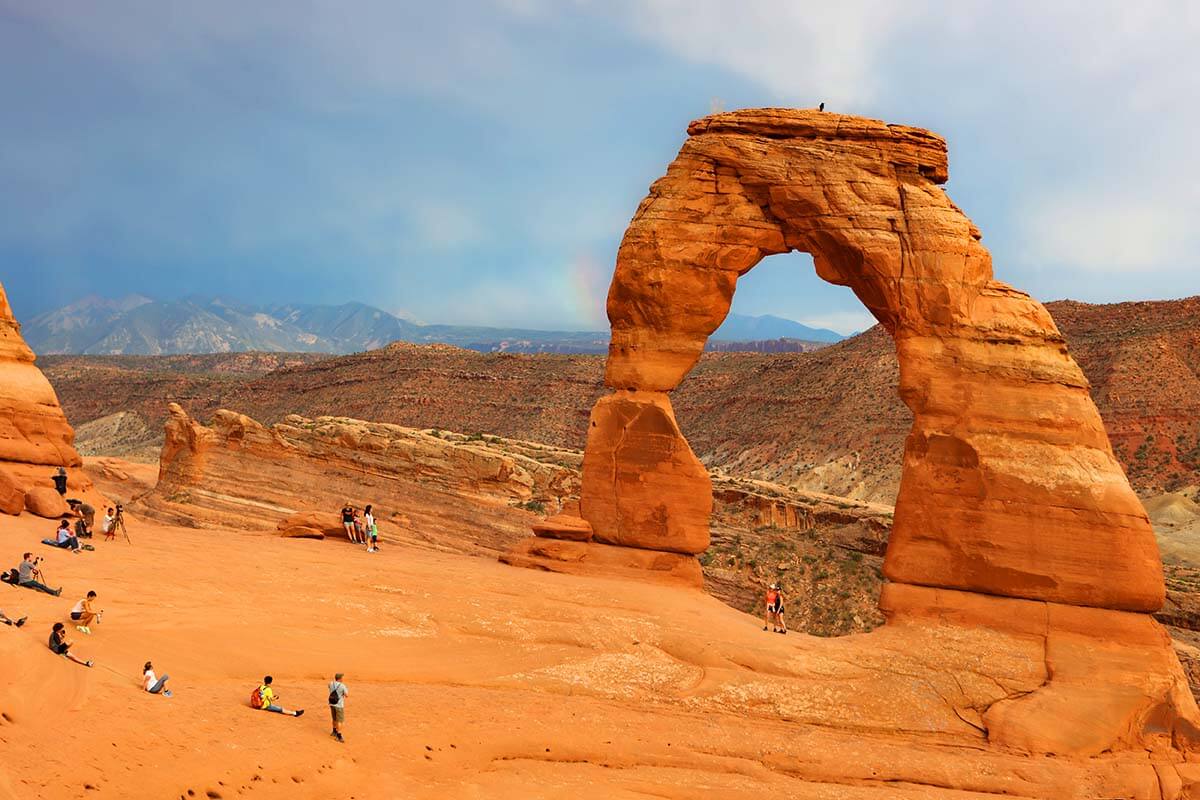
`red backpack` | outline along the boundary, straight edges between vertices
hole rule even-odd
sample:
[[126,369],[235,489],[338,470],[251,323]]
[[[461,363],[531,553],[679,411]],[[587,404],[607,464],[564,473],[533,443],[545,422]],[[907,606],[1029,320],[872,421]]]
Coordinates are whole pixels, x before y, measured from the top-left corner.
[[250,695],[250,707],[257,709],[261,709],[264,707],[261,686],[255,688]]

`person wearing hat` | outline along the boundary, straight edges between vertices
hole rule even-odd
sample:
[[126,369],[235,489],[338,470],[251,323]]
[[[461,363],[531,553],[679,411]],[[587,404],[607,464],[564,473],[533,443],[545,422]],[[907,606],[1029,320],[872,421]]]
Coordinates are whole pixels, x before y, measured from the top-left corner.
[[338,672],[329,686],[330,693],[328,698],[331,712],[332,724],[331,736],[340,742],[345,742],[341,730],[345,717],[345,699],[348,694],[348,689],[343,682],[344,673]]
[[765,599],[766,607],[763,631],[767,631],[769,626],[777,633],[786,634],[787,630],[783,617],[784,609],[782,592],[778,583],[772,583],[767,591]]

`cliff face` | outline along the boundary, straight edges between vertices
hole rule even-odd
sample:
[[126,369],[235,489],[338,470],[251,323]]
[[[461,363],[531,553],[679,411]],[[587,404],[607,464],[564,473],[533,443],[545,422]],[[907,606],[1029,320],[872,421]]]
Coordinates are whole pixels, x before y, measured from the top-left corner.
[[[293,415],[269,428],[246,416],[226,410],[217,412],[208,426],[200,424],[173,403],[167,424],[157,486],[135,506],[157,517],[178,523],[274,529],[281,520],[300,512],[323,512],[336,523],[335,513],[347,502],[360,508],[371,503],[385,537],[400,535],[447,549],[493,552],[526,530],[533,515],[518,506],[555,509],[579,490],[575,470],[503,450],[485,441],[449,440],[426,432],[385,424],[330,417],[309,419]],[[453,541],[462,535],[449,530],[471,530],[469,542]]]
[[60,406],[53,387],[35,364],[35,356],[23,339],[2,286],[0,286],[0,461],[57,466],[78,466],[82,461],[73,446],[73,432]]

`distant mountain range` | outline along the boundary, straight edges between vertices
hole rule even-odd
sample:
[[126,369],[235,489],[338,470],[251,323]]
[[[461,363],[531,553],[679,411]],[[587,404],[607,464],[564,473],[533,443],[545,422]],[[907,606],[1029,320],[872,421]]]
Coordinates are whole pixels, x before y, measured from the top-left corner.
[[[142,355],[193,354],[253,351],[344,354],[374,349],[396,341],[416,343],[443,343],[483,352],[550,353],[602,353],[608,348],[607,331],[549,331],[415,323],[366,304],[318,305],[295,304],[255,305],[232,302],[218,298],[196,297],[164,301],[133,295],[114,300],[93,296],[32,318],[22,327],[25,339],[38,354]],[[732,314],[712,338],[720,342],[747,342],[747,349],[763,349],[763,340],[793,340],[798,343],[778,345],[790,349],[809,349],[845,338],[837,333],[774,316],[747,316]],[[725,343],[720,349],[738,349]]]

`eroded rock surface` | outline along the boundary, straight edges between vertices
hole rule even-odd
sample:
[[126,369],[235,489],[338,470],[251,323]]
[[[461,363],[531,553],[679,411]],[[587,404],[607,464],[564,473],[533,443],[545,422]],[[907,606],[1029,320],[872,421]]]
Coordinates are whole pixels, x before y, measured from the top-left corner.
[[0,461],[57,466],[78,466],[82,463],[73,446],[73,431],[61,409],[53,388],[35,364],[35,356],[23,339],[2,286],[0,286]]
[[[579,492],[577,471],[504,451],[484,441],[449,440],[425,431],[343,418],[290,416],[270,428],[234,411],[219,410],[206,427],[190,417],[176,403],[171,405],[156,488],[139,500],[137,506],[157,517],[184,524],[220,524],[259,529],[276,528],[291,536],[343,535],[336,513],[347,502],[360,508],[372,503],[383,537],[421,542],[444,549],[496,552],[526,530],[535,516],[519,505],[554,509]],[[470,530],[470,538],[463,541],[460,530]]]
[[[978,230],[940,188],[948,174],[945,142],[927,131],[860,118],[795,110],[763,109],[718,114],[692,123],[681,152],[639,207],[621,244],[607,306],[613,334],[605,382],[631,402],[651,402],[680,383],[728,312],[738,278],[766,256],[795,249],[812,253],[820,277],[850,287],[894,338],[900,365],[900,395],[914,414],[885,571],[893,581],[1055,602],[1140,611],[1154,610],[1163,600],[1162,571],[1150,525],[1115,458],[1082,374],[1047,311],[1027,295],[996,280]],[[642,520],[618,512],[626,498],[645,489],[590,455],[616,445],[598,435],[589,440],[584,514],[608,540],[690,553],[689,538],[647,540]],[[687,490],[660,486],[655,503],[686,519],[692,511]]]

